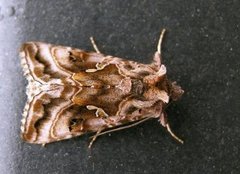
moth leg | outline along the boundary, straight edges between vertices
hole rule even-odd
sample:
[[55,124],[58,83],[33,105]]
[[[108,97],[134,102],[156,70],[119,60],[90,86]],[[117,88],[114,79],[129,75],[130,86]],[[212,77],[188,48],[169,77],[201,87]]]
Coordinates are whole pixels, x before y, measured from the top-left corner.
[[87,105],[86,108],[89,110],[96,110],[96,114],[95,112],[96,116],[96,117],[100,117],[104,118],[108,117],[108,114],[101,108],[99,108],[95,106],[91,105]]
[[93,136],[89,138],[93,138],[92,139],[89,144],[88,148],[92,148],[91,147],[93,143],[100,134],[102,130],[100,130],[102,129],[98,130],[96,134]]
[[166,124],[167,131],[169,132],[172,137],[182,144],[185,142],[179,138],[173,133],[169,124]]
[[161,32],[158,43],[157,48],[157,50],[155,54],[153,59],[153,63],[159,67],[160,67],[161,63],[161,49],[163,37],[166,31],[166,29],[163,29]]
[[93,37],[90,37],[90,40],[94,49],[97,53],[101,53],[98,48],[95,42]]
[[98,135],[97,134],[90,138],[95,138],[96,140],[95,136],[101,136],[102,135],[113,132],[125,129],[136,126],[137,125],[148,120],[149,119],[151,119],[151,117],[147,117],[147,118],[142,119],[129,125],[125,125],[115,128],[102,132],[100,133],[99,131]]
[[160,117],[160,121],[162,126],[167,128],[167,130],[174,139],[175,139],[182,144],[185,142],[182,140],[173,133],[169,124],[167,121],[166,113],[162,113]]

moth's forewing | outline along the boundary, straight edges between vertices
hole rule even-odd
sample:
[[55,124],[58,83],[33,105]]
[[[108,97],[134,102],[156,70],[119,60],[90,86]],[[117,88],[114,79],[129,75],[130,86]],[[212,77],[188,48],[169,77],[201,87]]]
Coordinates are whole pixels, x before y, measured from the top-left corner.
[[69,138],[73,136],[79,135],[80,134],[72,134],[69,130],[69,125],[71,124],[71,120],[75,117],[74,113],[66,112],[72,105],[71,99],[78,89],[72,88],[67,88],[62,86],[58,86],[54,89],[42,91],[31,98],[29,98],[24,110],[21,129],[22,131],[22,138],[26,141],[32,143],[43,144],[51,142]]
[[[77,82],[72,79],[72,77],[76,72],[80,72],[86,69],[93,68],[97,59],[89,57],[91,61],[86,58],[87,54],[84,51],[67,47],[58,46],[42,43],[29,42],[24,44],[23,45],[20,53],[22,66],[26,77],[29,83],[27,89],[28,100],[24,109],[21,130],[23,139],[28,142],[42,144],[69,138],[80,135],[85,132],[81,127],[83,119],[95,118],[95,112],[86,109],[85,105],[78,105],[72,101],[77,100],[83,89]],[[93,56],[97,56],[95,53]]]
[[[116,65],[118,58],[109,60],[114,60],[112,64],[107,62],[105,67],[102,54],[94,53],[88,53],[78,49],[74,49],[69,47],[55,46],[49,44],[30,42],[22,45],[20,54],[24,73],[29,82],[27,89],[28,101],[24,109],[21,131],[23,139],[28,142],[33,143],[42,144],[65,139],[80,135],[86,132],[95,131],[99,129],[107,128],[106,123],[101,117],[110,116],[115,116],[118,111],[118,105],[123,99],[129,95],[131,86],[126,86],[129,80],[122,81],[124,77],[120,74]],[[89,69],[95,69],[97,63],[102,63],[104,67],[101,71],[95,72],[85,72]],[[105,115],[101,115],[102,113],[96,113],[96,110],[91,110],[86,106],[94,106],[98,108],[102,108]],[[123,89],[114,87],[120,83],[126,83]],[[118,123],[113,124],[117,125]]]
[[[164,87],[160,90],[153,85],[158,78],[156,74],[158,70],[155,66],[147,65],[110,56],[104,56],[103,54],[87,52],[77,49],[36,42],[31,42],[23,44],[20,55],[21,55],[24,73],[29,83],[27,89],[28,101],[24,110],[22,122],[22,136],[24,140],[30,143],[44,144],[69,138],[80,135],[87,132],[92,132],[114,127],[130,122],[140,120],[147,117],[159,117],[162,112],[163,99]],[[144,77],[148,81],[155,82],[151,84],[144,84]]]

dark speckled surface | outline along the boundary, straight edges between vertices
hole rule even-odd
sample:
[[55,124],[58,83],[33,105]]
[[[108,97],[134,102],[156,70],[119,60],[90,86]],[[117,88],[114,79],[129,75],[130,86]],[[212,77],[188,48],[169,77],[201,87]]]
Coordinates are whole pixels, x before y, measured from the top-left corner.
[[[240,1],[236,0],[222,1],[187,1],[169,0],[140,1],[134,0],[110,1],[87,0],[83,1],[73,0],[43,1],[27,0],[20,1],[14,0],[5,1],[0,0],[0,117],[0,173],[27,173],[93,173],[102,174],[109,173],[113,174],[118,173],[187,173],[191,174],[214,173],[227,173],[236,174],[240,173],[240,80],[239,39]],[[120,57],[142,62],[149,62],[155,50],[159,32],[164,27],[168,29],[163,46],[164,63],[167,65],[169,77],[179,82],[186,92],[181,101],[175,103],[168,108],[169,119],[175,132],[185,140],[185,144],[181,145],[175,142],[159,124],[156,120],[149,121],[136,127],[107,135],[98,139],[91,150],[87,148],[89,135],[57,143],[51,144],[45,148],[37,145],[33,145],[22,142],[19,135],[21,115],[26,99],[25,91],[26,81],[22,74],[18,53],[18,49],[23,42],[33,40],[77,47],[87,50],[92,50],[89,37],[94,36],[102,52]]]

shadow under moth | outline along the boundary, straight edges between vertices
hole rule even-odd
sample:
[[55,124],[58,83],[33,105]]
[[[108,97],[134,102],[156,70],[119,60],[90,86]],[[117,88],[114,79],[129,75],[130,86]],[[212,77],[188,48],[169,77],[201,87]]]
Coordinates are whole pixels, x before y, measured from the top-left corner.
[[82,50],[69,47],[59,46],[38,42],[28,42],[23,44],[20,51],[21,63],[25,75],[28,81],[27,92],[27,102],[24,109],[21,130],[21,136],[27,143],[45,144],[75,137],[90,132],[96,132],[89,145],[89,148],[97,137],[106,133],[132,127],[145,121],[152,118],[157,118],[163,127],[178,141],[184,143],[172,132],[167,119],[165,109],[170,101],[174,101],[180,98],[184,91],[175,83],[168,80],[166,74],[166,68],[161,62],[161,45],[165,29],[161,33],[158,44],[152,63],[148,64],[144,64],[115,57],[101,54],[92,37],[90,39],[96,52],[86,52]]

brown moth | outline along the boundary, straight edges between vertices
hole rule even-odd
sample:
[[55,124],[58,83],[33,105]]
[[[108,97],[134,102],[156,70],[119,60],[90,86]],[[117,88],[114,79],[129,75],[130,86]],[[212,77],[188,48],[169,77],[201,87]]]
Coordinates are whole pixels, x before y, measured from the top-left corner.
[[100,53],[93,39],[91,39],[94,48],[96,52],[86,52],[82,50],[69,47],[59,46],[37,42],[30,42],[24,43],[20,51],[21,63],[25,75],[28,81],[27,92],[27,102],[24,109],[21,130],[21,136],[27,143],[44,144],[71,138],[90,132],[97,132],[88,146],[91,146],[96,137],[110,132],[134,126],[151,118],[157,118],[160,122],[175,139],[183,143],[171,130],[167,120],[167,116],[164,110],[170,101],[179,99],[184,91],[175,83],[168,80],[166,74],[166,68],[161,62],[161,44],[165,29],[161,33],[157,49],[152,63],[148,64],[144,64],[115,57],[105,55]]

